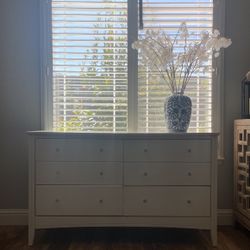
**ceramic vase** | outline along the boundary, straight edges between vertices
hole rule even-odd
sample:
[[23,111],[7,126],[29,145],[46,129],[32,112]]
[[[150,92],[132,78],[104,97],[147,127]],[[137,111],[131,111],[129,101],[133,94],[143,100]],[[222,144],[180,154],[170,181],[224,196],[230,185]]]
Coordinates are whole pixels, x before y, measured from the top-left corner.
[[190,98],[188,96],[180,94],[174,94],[168,97],[167,97],[164,105],[166,126],[169,132],[174,132],[172,133],[181,132],[187,132],[190,122],[191,115],[192,111],[192,102]]

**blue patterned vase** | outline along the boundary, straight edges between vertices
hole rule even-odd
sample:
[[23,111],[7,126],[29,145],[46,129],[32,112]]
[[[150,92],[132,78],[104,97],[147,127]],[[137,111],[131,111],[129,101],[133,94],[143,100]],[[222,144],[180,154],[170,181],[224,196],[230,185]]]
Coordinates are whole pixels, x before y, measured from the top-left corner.
[[169,132],[186,132],[188,129],[190,121],[192,110],[192,103],[191,99],[187,96],[179,94],[174,94],[166,99],[164,107],[165,113],[165,117],[166,125],[168,129]]

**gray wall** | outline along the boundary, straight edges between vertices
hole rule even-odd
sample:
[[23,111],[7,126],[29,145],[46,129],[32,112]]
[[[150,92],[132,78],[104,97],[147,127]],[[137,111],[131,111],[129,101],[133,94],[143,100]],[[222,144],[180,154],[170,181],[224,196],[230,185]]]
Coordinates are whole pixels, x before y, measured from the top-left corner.
[[226,0],[226,35],[231,38],[233,42],[232,46],[225,51],[225,83],[224,93],[225,103],[224,126],[225,138],[224,142],[225,148],[225,160],[224,165],[219,167],[219,176],[218,180],[219,194],[218,193],[219,198],[218,202],[219,208],[232,208],[233,190],[233,121],[240,118],[240,83],[246,72],[250,70],[250,11],[249,13],[250,5],[250,1],[244,0]]
[[24,132],[28,130],[39,129],[40,119],[40,110],[39,105],[40,101],[39,86],[39,21],[39,9],[37,0],[0,0],[0,209],[13,208],[27,208],[27,198],[28,192],[27,179],[28,175],[27,170],[27,137]]
[[[40,97],[39,68],[39,15],[38,0],[0,0],[0,209],[10,209],[27,208],[27,139],[24,133],[28,130],[40,129]],[[250,1],[244,0],[226,0],[227,4],[226,16],[226,35],[232,38],[233,44],[230,49],[226,49],[225,59],[225,162],[219,169],[219,208],[230,208],[232,207],[233,141],[233,120],[240,117],[240,80],[247,70],[250,70],[250,24],[249,17]]]

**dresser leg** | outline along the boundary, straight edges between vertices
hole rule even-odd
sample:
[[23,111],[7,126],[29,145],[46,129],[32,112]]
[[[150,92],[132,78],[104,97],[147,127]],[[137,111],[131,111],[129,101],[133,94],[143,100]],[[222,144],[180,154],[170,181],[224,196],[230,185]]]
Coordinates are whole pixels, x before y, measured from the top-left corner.
[[212,246],[215,247],[217,246],[217,228],[213,229],[211,229],[210,234],[211,232],[211,236]]
[[28,231],[28,245],[31,246],[33,245],[35,236],[35,230],[33,226],[29,226]]

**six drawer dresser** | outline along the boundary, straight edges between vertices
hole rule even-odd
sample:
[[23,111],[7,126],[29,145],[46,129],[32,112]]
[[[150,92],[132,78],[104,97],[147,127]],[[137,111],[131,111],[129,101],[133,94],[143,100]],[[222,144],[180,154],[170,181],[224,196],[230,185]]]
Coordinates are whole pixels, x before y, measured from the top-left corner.
[[205,229],[211,230],[211,237],[213,245],[217,245],[217,133],[146,134],[134,133],[119,134],[91,133],[66,133],[43,131],[37,131],[29,133],[29,245],[33,244],[36,229],[58,228],[65,227],[167,227]]

